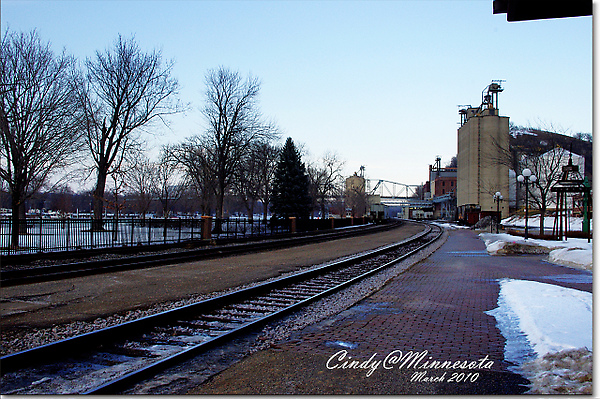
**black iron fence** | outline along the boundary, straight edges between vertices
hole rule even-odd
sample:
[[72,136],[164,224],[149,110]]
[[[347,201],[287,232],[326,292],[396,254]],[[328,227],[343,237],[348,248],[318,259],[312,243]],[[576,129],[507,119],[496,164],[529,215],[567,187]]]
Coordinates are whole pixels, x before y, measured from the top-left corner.
[[11,254],[77,250],[108,247],[118,247],[176,243],[204,239],[234,239],[264,236],[289,232],[289,226],[282,225],[274,226],[264,220],[230,219],[209,219],[210,234],[203,232],[203,225],[206,221],[200,218],[159,219],[155,218],[146,219],[134,218],[104,219],[101,229],[94,228],[92,219],[61,219],[30,218],[20,220],[17,227],[19,231],[18,246],[12,244],[12,223],[10,219],[0,219],[0,254],[4,255]]
[[58,251],[72,251],[99,248],[107,248],[179,243],[196,240],[207,239],[221,240],[226,239],[239,239],[271,236],[284,233],[332,229],[369,223],[368,218],[314,219],[300,221],[251,219],[236,218],[216,219],[209,217],[195,218],[161,219],[153,218],[105,218],[100,229],[92,219],[65,218],[61,219],[33,218],[19,220],[17,228],[19,231],[17,247],[12,242],[12,223],[10,219],[0,219],[0,255],[53,252]]

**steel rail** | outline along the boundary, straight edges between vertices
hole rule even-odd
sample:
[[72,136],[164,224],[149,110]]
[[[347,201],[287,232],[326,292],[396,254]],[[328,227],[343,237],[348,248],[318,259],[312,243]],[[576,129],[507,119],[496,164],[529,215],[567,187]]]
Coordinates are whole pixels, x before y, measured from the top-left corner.
[[[274,304],[270,305],[277,310],[269,312],[261,317],[250,319],[246,322],[240,322],[238,326],[190,347],[141,367],[84,392],[90,394],[106,394],[119,392],[136,382],[143,380],[166,368],[181,362],[253,329],[357,282],[418,252],[441,236],[443,229],[436,227],[439,231],[435,233],[429,225],[426,231],[403,241],[317,268],[272,281],[186,306],[100,330],[2,357],[0,361],[2,365],[2,375],[36,365],[47,363],[48,359],[62,359],[85,350],[93,352],[108,347],[118,341],[122,342],[132,336],[141,337],[142,332],[162,325],[172,329],[172,324],[193,323],[188,320],[199,320],[212,312],[222,311],[227,307],[239,306],[240,302],[255,298],[254,303],[260,303],[260,296],[268,298],[270,292],[278,290],[292,292],[294,284],[298,284],[325,276],[329,276],[359,263],[421,241],[418,246],[403,254],[376,266],[308,296],[295,301],[279,309]],[[285,298],[287,294],[280,294],[280,298]]]

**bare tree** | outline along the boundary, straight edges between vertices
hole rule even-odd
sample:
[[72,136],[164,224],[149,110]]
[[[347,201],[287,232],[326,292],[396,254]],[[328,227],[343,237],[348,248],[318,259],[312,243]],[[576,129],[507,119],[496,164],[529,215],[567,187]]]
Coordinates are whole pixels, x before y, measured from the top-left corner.
[[179,200],[185,191],[187,185],[185,179],[185,175],[181,169],[179,164],[173,154],[172,148],[166,145],[161,151],[161,155],[159,160],[154,167],[155,170],[153,180],[152,179],[154,197],[160,201],[162,210],[162,215],[165,220],[163,226],[163,236],[166,240],[167,232],[167,219],[170,215],[172,206]]
[[203,143],[203,137],[195,136],[188,139],[182,143],[172,148],[172,155],[183,168],[187,176],[188,181],[200,202],[200,209],[203,215],[210,215],[215,203],[215,197],[216,187],[214,169],[211,164],[208,151],[206,149],[207,145]]
[[[56,57],[50,49],[50,44],[43,44],[36,32],[18,34],[7,30],[2,39],[0,53],[1,72],[0,77],[0,178],[5,181],[11,196],[12,220],[11,247],[19,247],[19,235],[18,220],[25,217],[24,202],[47,184],[57,171],[61,172],[78,160],[79,151],[81,147],[81,128],[73,82],[75,78],[74,59],[63,53]],[[60,183],[59,179],[54,180],[54,184]]]
[[540,233],[544,233],[544,218],[546,214],[548,206],[552,205],[557,200],[551,191],[551,189],[560,179],[562,175],[562,167],[568,163],[570,152],[560,147],[555,148],[543,154],[533,155],[528,157],[524,157],[522,161],[522,167],[530,169],[537,179],[535,182],[531,183],[529,191],[530,199],[540,211]]
[[225,193],[230,187],[241,162],[249,152],[253,143],[262,140],[268,140],[276,135],[274,127],[264,121],[258,107],[257,101],[260,88],[260,84],[257,78],[250,76],[245,80],[236,72],[221,67],[207,72],[206,79],[207,88],[206,95],[206,105],[202,110],[208,122],[209,127],[204,136],[202,142],[205,148],[206,156],[213,168],[216,183],[215,189],[217,212],[217,217],[222,218],[224,214],[223,206]]
[[340,161],[336,153],[328,152],[323,155],[318,164],[308,166],[308,173],[310,181],[310,195],[313,200],[313,209],[319,206],[321,213],[321,217],[324,218],[327,201],[332,197],[341,195],[343,191],[343,177],[341,173],[345,161]]
[[262,200],[264,213],[263,217],[266,221],[267,210],[269,205],[272,188],[271,187],[273,178],[277,164],[279,155],[278,149],[267,142],[258,142],[251,145],[248,153],[240,163],[240,167],[235,174],[235,178],[233,186],[237,195],[245,206],[249,219],[253,219],[255,205],[257,201]]
[[163,217],[166,218],[170,216],[172,205],[180,199],[187,186],[185,176],[179,164],[173,154],[172,148],[166,145],[161,151],[160,160],[154,164],[154,172],[152,182],[152,191],[154,196],[161,204]]
[[261,183],[257,198],[262,202],[263,208],[263,219],[266,223],[269,206],[271,202],[271,198],[273,191],[273,182],[279,159],[281,148],[266,142],[261,142],[255,149],[255,155],[258,160],[258,167],[259,179]]
[[143,128],[156,119],[164,121],[164,116],[182,111],[182,107],[177,103],[175,98],[178,92],[178,81],[171,77],[173,62],[163,63],[160,50],[144,54],[133,38],[126,41],[119,35],[112,49],[96,53],[95,59],[86,59],[87,74],[85,81],[80,85],[81,105],[85,111],[87,136],[87,144],[93,160],[93,167],[98,175],[93,196],[94,229],[102,229],[102,211],[106,178],[120,167],[129,152],[135,151]]
[[123,193],[125,189],[126,185],[126,173],[123,169],[111,174],[112,180],[112,189],[110,192],[111,195],[105,199],[107,203],[109,209],[115,210],[114,216],[118,221],[120,213],[125,207],[125,203],[123,199]]
[[586,141],[591,143],[593,141],[593,137],[592,134],[588,133],[582,133],[581,132],[574,134],[574,136],[575,138],[583,141]]
[[128,194],[132,197],[133,203],[133,209],[141,216],[144,222],[153,199],[152,184],[155,172],[154,164],[150,160],[144,153],[136,152],[132,158],[125,172],[125,180]]
[[244,206],[249,219],[253,219],[255,205],[258,199],[261,188],[261,182],[259,168],[259,161],[256,157],[256,147],[252,145],[248,153],[240,162],[239,168],[235,172],[235,177],[232,183],[233,190]]
[[[591,164],[591,146],[587,141],[592,138],[583,133],[575,135],[575,138],[566,135],[566,132],[550,124],[543,124],[542,128],[526,127],[518,126],[510,123],[510,144],[509,148],[502,148],[498,143],[492,142],[500,154],[492,161],[499,165],[506,165],[518,175],[523,168],[528,167],[524,165],[525,160],[532,160],[557,148],[572,148],[574,153],[578,153],[586,158],[586,163]],[[525,195],[524,186],[516,185],[516,206],[519,207]],[[544,174],[556,166],[552,160],[546,160],[544,165],[537,165]],[[540,190],[540,195],[547,197],[544,193],[549,187]],[[537,197],[538,201],[542,201],[542,197]],[[549,184],[553,184],[556,182],[551,180]],[[546,185],[546,183],[539,183],[539,185]],[[590,151],[585,151],[587,146]],[[545,209],[543,205],[540,209]]]

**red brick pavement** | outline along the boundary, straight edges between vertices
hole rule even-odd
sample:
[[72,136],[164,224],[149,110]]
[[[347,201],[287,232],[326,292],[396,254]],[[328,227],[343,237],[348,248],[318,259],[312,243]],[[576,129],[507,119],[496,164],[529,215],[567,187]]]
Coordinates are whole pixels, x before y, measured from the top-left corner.
[[[544,256],[488,256],[483,243],[473,231],[451,231],[448,240],[432,255],[395,278],[379,291],[340,314],[292,334],[290,339],[270,350],[258,352],[199,387],[192,393],[267,394],[432,394],[444,395],[453,394],[512,395],[526,392],[527,380],[507,371],[508,364],[503,359],[505,340],[496,326],[496,319],[483,312],[496,308],[499,291],[498,279],[508,278],[540,281],[592,292],[591,273],[550,264],[544,261]],[[381,365],[369,376],[364,369],[340,368],[345,360],[365,362],[375,355],[374,360],[381,360],[395,351],[401,351],[404,356],[410,351],[421,354],[428,351],[422,361],[469,362],[485,358],[492,362],[490,369],[462,370],[427,369],[427,373],[432,379],[415,379],[422,369],[409,367],[385,369]],[[472,377],[469,381],[450,381],[453,374]],[[339,351],[346,351],[342,360]]]
[[487,355],[490,360],[494,361],[493,370],[506,370],[507,365],[503,360],[504,338],[496,327],[496,319],[483,312],[496,308],[499,291],[498,280],[504,278],[534,280],[592,292],[591,273],[545,263],[543,256],[489,256],[482,241],[471,231],[459,230],[451,232],[447,242],[431,256],[394,279],[381,290],[336,317],[334,322],[321,323],[304,330],[300,336],[281,347],[306,353],[331,355],[346,347],[349,355],[357,359],[367,359],[374,353],[384,356],[394,350],[409,351],[428,351],[433,360],[477,360]]

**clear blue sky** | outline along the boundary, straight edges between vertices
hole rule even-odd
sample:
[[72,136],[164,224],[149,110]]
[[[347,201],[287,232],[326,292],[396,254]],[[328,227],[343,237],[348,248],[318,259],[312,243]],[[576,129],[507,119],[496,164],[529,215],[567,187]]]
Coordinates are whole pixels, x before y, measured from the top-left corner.
[[330,149],[345,161],[348,176],[365,164],[367,177],[418,185],[426,180],[428,167],[439,154],[444,165],[456,152],[456,137],[459,119],[458,104],[480,105],[482,90],[494,79],[505,79],[499,99],[500,113],[518,125],[553,126],[570,133],[592,132],[592,17],[587,17],[508,23],[505,14],[492,15],[492,0],[450,1],[256,1],[108,1],[45,1],[1,0],[2,27],[18,31],[37,30],[44,41],[50,41],[58,52],[63,48],[81,60],[111,46],[118,34],[128,37],[134,34],[142,49],[162,49],[164,58],[176,60],[174,72],[182,87],[181,98],[193,107],[187,114],[172,118],[171,130],[163,129],[155,143],[175,143],[204,130],[205,123],[198,109],[204,102],[204,77],[207,70],[222,65],[262,79],[261,110],[277,123],[284,135],[305,146],[314,160]]

